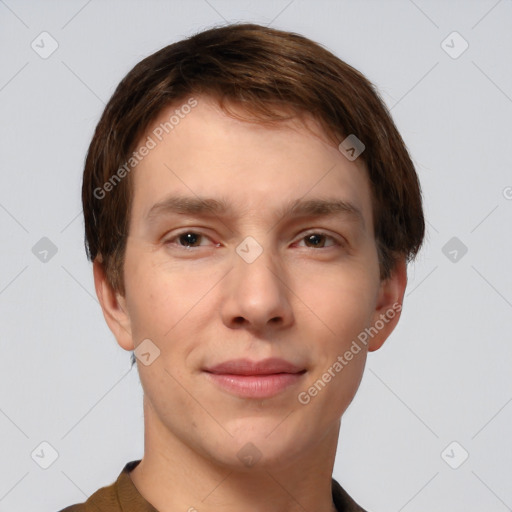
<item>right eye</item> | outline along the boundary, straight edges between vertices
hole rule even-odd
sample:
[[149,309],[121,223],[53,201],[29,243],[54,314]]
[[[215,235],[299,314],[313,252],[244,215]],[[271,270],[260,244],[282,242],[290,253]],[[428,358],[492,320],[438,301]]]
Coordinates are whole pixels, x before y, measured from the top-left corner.
[[167,245],[175,245],[173,246],[186,249],[190,249],[201,246],[201,241],[202,241],[208,238],[204,235],[193,231],[187,230],[189,231],[184,231],[175,235],[164,242]]

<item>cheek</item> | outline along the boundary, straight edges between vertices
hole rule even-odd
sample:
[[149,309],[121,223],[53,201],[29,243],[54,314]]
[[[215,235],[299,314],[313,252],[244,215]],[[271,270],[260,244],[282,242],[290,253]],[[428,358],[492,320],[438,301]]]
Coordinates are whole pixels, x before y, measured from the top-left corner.
[[358,335],[361,330],[369,325],[375,306],[376,286],[364,268],[344,267],[340,267],[339,271],[335,271],[331,268],[324,273],[316,271],[313,284],[310,279],[297,279],[296,284],[297,296],[302,300],[309,310],[312,316],[312,320],[308,322],[302,322],[303,327],[311,326],[317,332],[324,332],[326,337],[332,340],[330,345],[341,350],[346,343],[350,344],[353,337]]
[[218,321],[218,308],[211,302],[215,299],[214,287],[224,274],[223,269],[197,268],[193,271],[171,266],[168,261],[152,259],[150,255],[140,254],[140,258],[132,257],[131,262],[138,262],[127,266],[132,272],[126,286],[130,319],[133,339],[136,346],[144,340],[149,338],[159,349],[158,365],[146,367],[139,365],[140,376],[148,374],[146,389],[158,389],[149,375],[159,372],[159,378],[164,379],[165,389],[172,390],[173,396],[180,397],[180,387],[175,388],[174,376],[180,382],[186,382],[190,377],[190,373],[197,364],[197,356],[191,356],[205,349],[205,327],[213,325]]
[[165,339],[171,337],[190,313],[208,292],[215,280],[216,274],[203,269],[186,270],[170,264],[169,261],[142,250],[137,251],[133,250],[125,262],[127,302],[134,335],[149,337],[153,336],[165,343]]
[[307,414],[324,416],[323,422],[335,421],[346,409],[357,392],[365,366],[368,347],[357,338],[361,332],[370,324],[374,307],[376,285],[363,264],[358,268],[353,266],[349,269],[340,267],[339,272],[330,271],[324,275],[317,272],[315,277],[317,286],[313,287],[310,282],[302,281],[302,290],[296,294],[307,293],[305,302],[310,310],[302,320],[302,329],[306,334],[314,364],[309,378],[299,398],[299,403],[308,405]]

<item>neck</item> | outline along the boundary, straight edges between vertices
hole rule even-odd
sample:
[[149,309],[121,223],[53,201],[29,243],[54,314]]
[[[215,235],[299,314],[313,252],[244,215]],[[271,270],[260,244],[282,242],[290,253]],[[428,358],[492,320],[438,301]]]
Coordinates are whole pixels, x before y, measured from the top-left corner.
[[310,510],[321,512],[336,512],[332,500],[331,479],[339,431],[339,422],[320,442],[301,452],[300,457],[285,463],[257,464],[249,468],[232,467],[215,461],[198,453],[172,433],[158,420],[150,404],[144,399],[145,437],[145,453],[140,463],[129,475],[142,496],[161,512],[169,512],[179,510],[191,512],[230,512],[234,511],[299,512]]

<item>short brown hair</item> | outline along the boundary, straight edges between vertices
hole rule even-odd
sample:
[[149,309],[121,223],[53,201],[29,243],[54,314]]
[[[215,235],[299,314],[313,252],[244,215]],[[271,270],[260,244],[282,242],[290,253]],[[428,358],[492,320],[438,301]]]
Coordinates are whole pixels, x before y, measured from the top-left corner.
[[283,114],[283,107],[297,114],[309,113],[321,126],[329,138],[337,145],[347,136],[353,134],[366,146],[361,156],[367,169],[371,187],[375,236],[379,257],[381,280],[389,277],[399,257],[405,257],[408,262],[415,257],[422,243],[425,229],[420,184],[408,151],[387,109],[374,86],[359,72],[320,45],[300,35],[252,24],[240,23],[210,29],[165,47],[138,63],[119,84],[107,105],[97,126],[88,151],[83,178],[82,197],[85,226],[85,245],[89,261],[100,257],[108,279],[113,288],[124,295],[123,265],[133,190],[131,175],[121,180],[103,197],[98,197],[98,192],[130,157],[141,137],[162,110],[192,94],[212,94],[229,115],[229,108],[225,102],[243,106],[243,111],[259,122],[277,122],[290,116]]

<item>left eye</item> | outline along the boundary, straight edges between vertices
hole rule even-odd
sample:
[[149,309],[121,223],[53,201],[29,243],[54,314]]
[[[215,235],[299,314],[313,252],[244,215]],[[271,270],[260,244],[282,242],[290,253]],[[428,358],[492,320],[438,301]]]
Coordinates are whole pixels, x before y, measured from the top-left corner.
[[330,240],[332,242],[331,245],[337,245],[337,241],[331,236],[321,233],[310,233],[301,238],[301,241],[305,241],[307,247],[319,248],[318,247],[322,248],[326,247],[326,240]]

